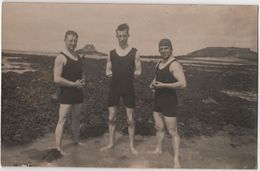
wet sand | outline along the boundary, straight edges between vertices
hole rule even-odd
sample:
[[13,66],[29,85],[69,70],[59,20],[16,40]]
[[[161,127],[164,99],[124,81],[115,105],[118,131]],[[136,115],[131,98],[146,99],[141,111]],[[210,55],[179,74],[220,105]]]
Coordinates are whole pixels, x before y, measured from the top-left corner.
[[[139,155],[130,154],[128,136],[117,134],[116,143],[115,148],[104,152],[100,152],[99,149],[108,143],[108,135],[107,133],[102,136],[94,138],[84,139],[80,141],[84,144],[82,145],[76,146],[71,143],[70,135],[65,135],[63,143],[64,150],[67,154],[56,160],[49,162],[45,161],[43,157],[49,149],[53,148],[55,143],[54,138],[54,134],[48,134],[43,137],[36,140],[32,143],[25,146],[7,147],[2,147],[2,166],[20,166],[24,165],[33,166],[56,167],[103,167],[140,168],[173,168],[173,161],[172,163],[173,151],[170,142],[170,138],[167,136],[164,141],[163,148],[163,154],[159,155],[152,155],[146,152],[155,148],[156,136],[136,136],[136,147],[139,152]],[[198,136],[190,138],[182,138],[181,145],[181,163],[183,168],[224,169],[256,169],[257,151],[256,137],[250,136],[232,136],[224,133],[221,133],[212,137]]]

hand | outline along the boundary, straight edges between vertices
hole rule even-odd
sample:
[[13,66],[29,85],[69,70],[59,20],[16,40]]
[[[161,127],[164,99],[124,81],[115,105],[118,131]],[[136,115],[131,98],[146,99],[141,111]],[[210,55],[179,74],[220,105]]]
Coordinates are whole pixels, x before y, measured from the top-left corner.
[[85,79],[80,79],[82,80],[78,80],[83,84],[84,87],[85,83]]
[[141,75],[140,71],[135,71],[134,74],[135,78],[136,77]]
[[78,80],[74,82],[74,87],[79,89],[83,88],[84,84],[83,80]]
[[107,71],[106,74],[107,77],[112,77],[112,71]]
[[157,81],[153,84],[153,87],[156,89],[164,88],[164,83]]
[[154,86],[156,82],[155,80],[154,80],[150,83],[149,88],[154,89],[155,87]]

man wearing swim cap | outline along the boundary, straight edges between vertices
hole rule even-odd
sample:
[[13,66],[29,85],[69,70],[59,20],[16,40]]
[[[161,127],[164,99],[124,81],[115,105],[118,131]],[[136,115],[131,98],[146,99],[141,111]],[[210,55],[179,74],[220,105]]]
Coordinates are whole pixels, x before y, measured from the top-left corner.
[[162,59],[156,66],[155,73],[155,77],[151,84],[150,83],[150,88],[155,91],[155,96],[153,106],[153,113],[155,122],[155,126],[157,131],[157,137],[158,143],[154,151],[150,153],[157,154],[162,154],[162,144],[164,137],[164,133],[165,125],[168,131],[172,138],[172,144],[174,151],[174,167],[179,168],[181,167],[179,159],[179,153],[180,139],[177,128],[177,117],[178,113],[177,108],[178,103],[176,91],[178,89],[182,89],[186,87],[186,81],[182,66],[174,57],[172,53],[173,49],[171,41],[168,39],[162,39],[159,43],[159,51]]

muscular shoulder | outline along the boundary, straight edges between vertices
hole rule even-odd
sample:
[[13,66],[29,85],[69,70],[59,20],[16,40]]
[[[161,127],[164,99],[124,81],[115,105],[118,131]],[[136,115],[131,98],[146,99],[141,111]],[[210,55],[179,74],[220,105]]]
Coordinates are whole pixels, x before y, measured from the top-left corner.
[[170,71],[174,72],[178,71],[182,71],[183,69],[182,65],[177,61],[175,61],[171,63],[170,67]]
[[62,54],[58,54],[55,60],[55,63],[58,64],[64,64],[62,65],[66,64],[66,57],[63,55]]
[[109,56],[113,56],[113,55],[117,54],[116,51],[116,49],[113,49],[109,51]]
[[137,49],[138,48],[132,47],[131,46],[131,50],[129,52],[131,51],[134,55],[135,53],[135,57],[139,57],[140,55]]
[[135,57],[135,58],[139,59],[140,57],[140,55],[138,51],[137,50],[136,48]]

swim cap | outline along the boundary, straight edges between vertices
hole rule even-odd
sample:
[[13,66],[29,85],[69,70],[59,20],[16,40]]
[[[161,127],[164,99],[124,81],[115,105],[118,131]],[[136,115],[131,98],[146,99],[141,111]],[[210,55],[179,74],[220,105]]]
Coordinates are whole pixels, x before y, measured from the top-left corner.
[[160,40],[159,44],[159,48],[162,46],[167,46],[171,48],[171,51],[173,49],[171,41],[168,39],[163,39],[161,40]]

